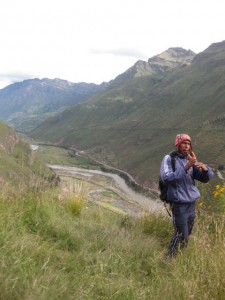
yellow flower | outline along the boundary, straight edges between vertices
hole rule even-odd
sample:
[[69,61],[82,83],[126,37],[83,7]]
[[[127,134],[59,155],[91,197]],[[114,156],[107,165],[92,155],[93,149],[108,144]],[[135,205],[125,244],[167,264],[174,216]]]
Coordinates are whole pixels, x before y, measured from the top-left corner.
[[219,195],[219,192],[215,191],[213,193],[215,198],[216,197]]
[[220,189],[220,185],[216,185],[216,188],[217,190]]

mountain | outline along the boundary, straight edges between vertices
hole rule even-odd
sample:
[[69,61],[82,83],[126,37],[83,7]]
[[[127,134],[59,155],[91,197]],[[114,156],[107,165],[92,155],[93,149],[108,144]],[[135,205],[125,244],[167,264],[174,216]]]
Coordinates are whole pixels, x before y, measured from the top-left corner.
[[134,65],[125,72],[117,76],[113,82],[116,83],[120,82],[124,80],[130,80],[134,78],[142,77],[152,75],[162,74],[173,69],[190,64],[196,54],[190,50],[186,50],[182,48],[177,47],[175,48],[170,48],[162,53],[151,58],[147,62],[141,60],[137,61]]
[[82,102],[105,88],[105,84],[98,85],[90,83],[72,83],[65,80],[57,79],[49,79],[45,78],[43,79],[32,79],[12,84],[0,90],[0,118],[7,121],[7,122],[15,127],[18,131],[28,132],[49,117],[71,105]]
[[[169,110],[168,103],[169,99],[165,101],[164,106],[159,107],[156,100],[160,93],[169,86],[173,85],[175,81],[180,79],[180,74],[188,70],[195,55],[191,50],[187,50],[180,48],[171,48],[159,55],[149,59],[146,63],[138,61],[135,65],[111,81],[106,90],[91,98],[85,103],[65,111],[36,128],[31,135],[37,138],[50,141],[57,144],[64,145],[84,150],[91,156],[99,159],[130,172],[140,181],[148,181],[153,170],[156,170],[157,166],[152,163],[152,155],[159,154],[158,147],[154,143],[156,137],[161,135],[160,131],[161,121],[158,117],[161,111]],[[139,72],[141,65],[145,65],[145,71]],[[148,163],[149,168],[144,167]],[[153,145],[150,151],[151,142]]]
[[163,156],[173,150],[176,133],[186,132],[192,136],[194,149],[199,160],[208,163],[216,168],[225,164],[224,148],[225,144],[224,134],[225,128],[225,63],[225,40],[224,42],[211,44],[205,51],[196,55],[190,65],[183,64],[174,69],[158,74],[134,78],[110,85],[107,90],[85,103],[77,105],[72,109],[68,110],[49,120],[41,125],[33,131],[32,136],[39,139],[46,140],[59,145],[63,145],[83,150],[86,154],[129,172],[142,183],[149,184],[157,179],[159,171],[159,166]]

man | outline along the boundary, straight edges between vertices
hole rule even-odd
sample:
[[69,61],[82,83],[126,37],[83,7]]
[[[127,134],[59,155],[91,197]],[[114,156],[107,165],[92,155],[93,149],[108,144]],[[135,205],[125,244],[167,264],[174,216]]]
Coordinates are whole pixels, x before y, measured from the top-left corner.
[[175,141],[176,150],[175,157],[175,169],[172,165],[172,159],[171,155],[166,155],[161,163],[160,171],[160,175],[163,181],[168,184],[167,197],[172,209],[173,221],[175,232],[168,249],[167,256],[176,256],[178,248],[183,248],[187,246],[188,238],[192,231],[195,217],[195,207],[196,199],[200,197],[199,191],[195,185],[195,179],[206,184],[214,174],[210,167],[201,162],[198,162],[192,150],[192,144],[190,136],[186,134],[177,134]]

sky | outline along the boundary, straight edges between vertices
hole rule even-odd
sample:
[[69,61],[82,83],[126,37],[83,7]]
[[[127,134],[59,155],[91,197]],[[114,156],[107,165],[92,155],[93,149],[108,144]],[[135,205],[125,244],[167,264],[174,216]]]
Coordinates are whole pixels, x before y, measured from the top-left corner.
[[98,84],[112,80],[132,66],[139,60],[146,61],[150,58],[165,51],[171,47],[181,47],[185,49],[190,49],[196,53],[202,52],[213,43],[225,40],[225,0],[90,0],[1,0],[0,5],[0,89],[12,83],[32,78],[58,78],[74,82],[92,82]]

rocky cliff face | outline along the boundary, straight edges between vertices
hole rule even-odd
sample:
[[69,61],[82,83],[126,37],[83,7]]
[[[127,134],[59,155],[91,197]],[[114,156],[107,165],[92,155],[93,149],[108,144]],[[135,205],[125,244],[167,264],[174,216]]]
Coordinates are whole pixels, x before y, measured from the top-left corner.
[[182,48],[169,48],[169,49],[162,53],[149,59],[148,62],[150,68],[152,69],[153,73],[160,73],[185,65],[190,65],[192,61],[195,56],[194,52],[190,50],[186,50]]

